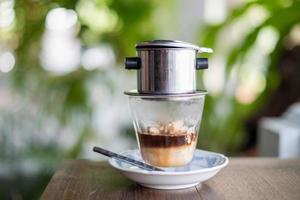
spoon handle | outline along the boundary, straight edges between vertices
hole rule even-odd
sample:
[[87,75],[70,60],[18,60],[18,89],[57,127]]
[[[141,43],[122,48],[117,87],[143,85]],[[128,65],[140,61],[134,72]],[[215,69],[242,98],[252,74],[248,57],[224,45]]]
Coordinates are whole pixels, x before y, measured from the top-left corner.
[[146,170],[151,171],[165,171],[161,169],[150,165],[140,161],[135,160],[131,158],[118,154],[104,149],[96,146],[94,148],[93,146],[93,151],[109,157],[115,158],[119,160],[130,164]]

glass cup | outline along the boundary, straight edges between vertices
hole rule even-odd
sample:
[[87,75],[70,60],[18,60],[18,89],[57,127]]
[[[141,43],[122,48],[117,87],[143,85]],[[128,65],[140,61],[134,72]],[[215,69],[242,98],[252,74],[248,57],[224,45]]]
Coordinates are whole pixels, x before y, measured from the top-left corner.
[[152,165],[160,167],[176,167],[186,165],[192,160],[194,151],[196,147],[199,129],[201,121],[206,91],[199,91],[191,94],[170,95],[166,96],[160,95],[140,95],[137,93],[126,93],[129,97],[129,102],[133,117],[133,122],[141,155],[144,161]]

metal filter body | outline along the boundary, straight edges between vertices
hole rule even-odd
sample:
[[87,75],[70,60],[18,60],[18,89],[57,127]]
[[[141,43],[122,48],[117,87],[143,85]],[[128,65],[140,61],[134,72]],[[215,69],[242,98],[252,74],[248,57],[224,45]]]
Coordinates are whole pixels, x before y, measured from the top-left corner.
[[153,95],[170,94],[183,94],[196,92],[196,69],[204,69],[208,67],[207,60],[206,58],[197,58],[197,53],[206,52],[210,52],[213,50],[206,48],[201,48],[192,44],[184,42],[171,40],[155,40],[137,44],[136,47],[137,53],[137,57],[126,59],[126,69],[137,69],[137,89],[140,94],[149,94]]
[[192,92],[196,90],[196,78],[195,71],[196,51],[191,49],[186,49],[176,48],[169,49],[138,49],[138,56],[142,59],[141,67],[138,71],[138,77],[137,81],[138,87],[138,91],[141,93],[147,93],[165,94],[188,93]]

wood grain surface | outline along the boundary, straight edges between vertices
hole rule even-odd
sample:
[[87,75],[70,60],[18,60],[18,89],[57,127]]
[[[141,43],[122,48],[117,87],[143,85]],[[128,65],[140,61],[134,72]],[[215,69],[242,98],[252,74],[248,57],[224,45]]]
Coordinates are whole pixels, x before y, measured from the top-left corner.
[[232,200],[249,199],[258,200],[262,199],[279,200],[300,200],[300,160],[282,160],[270,158],[231,158],[228,166],[213,178],[208,181],[203,183],[201,187],[193,187],[188,189],[178,190],[157,190],[144,188],[129,180],[111,167],[105,162],[96,162],[84,160],[80,160],[66,161],[56,172],[42,195],[41,199],[47,200],[70,199],[104,199],[108,200],[113,199],[123,200],[146,199],[168,199],[177,200],[181,199],[188,200],[198,199],[209,200],[229,199]]

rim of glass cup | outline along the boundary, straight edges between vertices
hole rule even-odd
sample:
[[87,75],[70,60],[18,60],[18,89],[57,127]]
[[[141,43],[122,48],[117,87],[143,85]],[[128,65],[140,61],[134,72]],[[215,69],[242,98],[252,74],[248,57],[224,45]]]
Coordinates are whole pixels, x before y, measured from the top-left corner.
[[124,94],[131,97],[138,97],[154,99],[160,99],[177,98],[184,98],[205,96],[208,92],[205,90],[196,90],[195,92],[189,93],[170,94],[148,94],[138,93],[138,92],[135,88],[134,90],[126,91],[125,90]]

